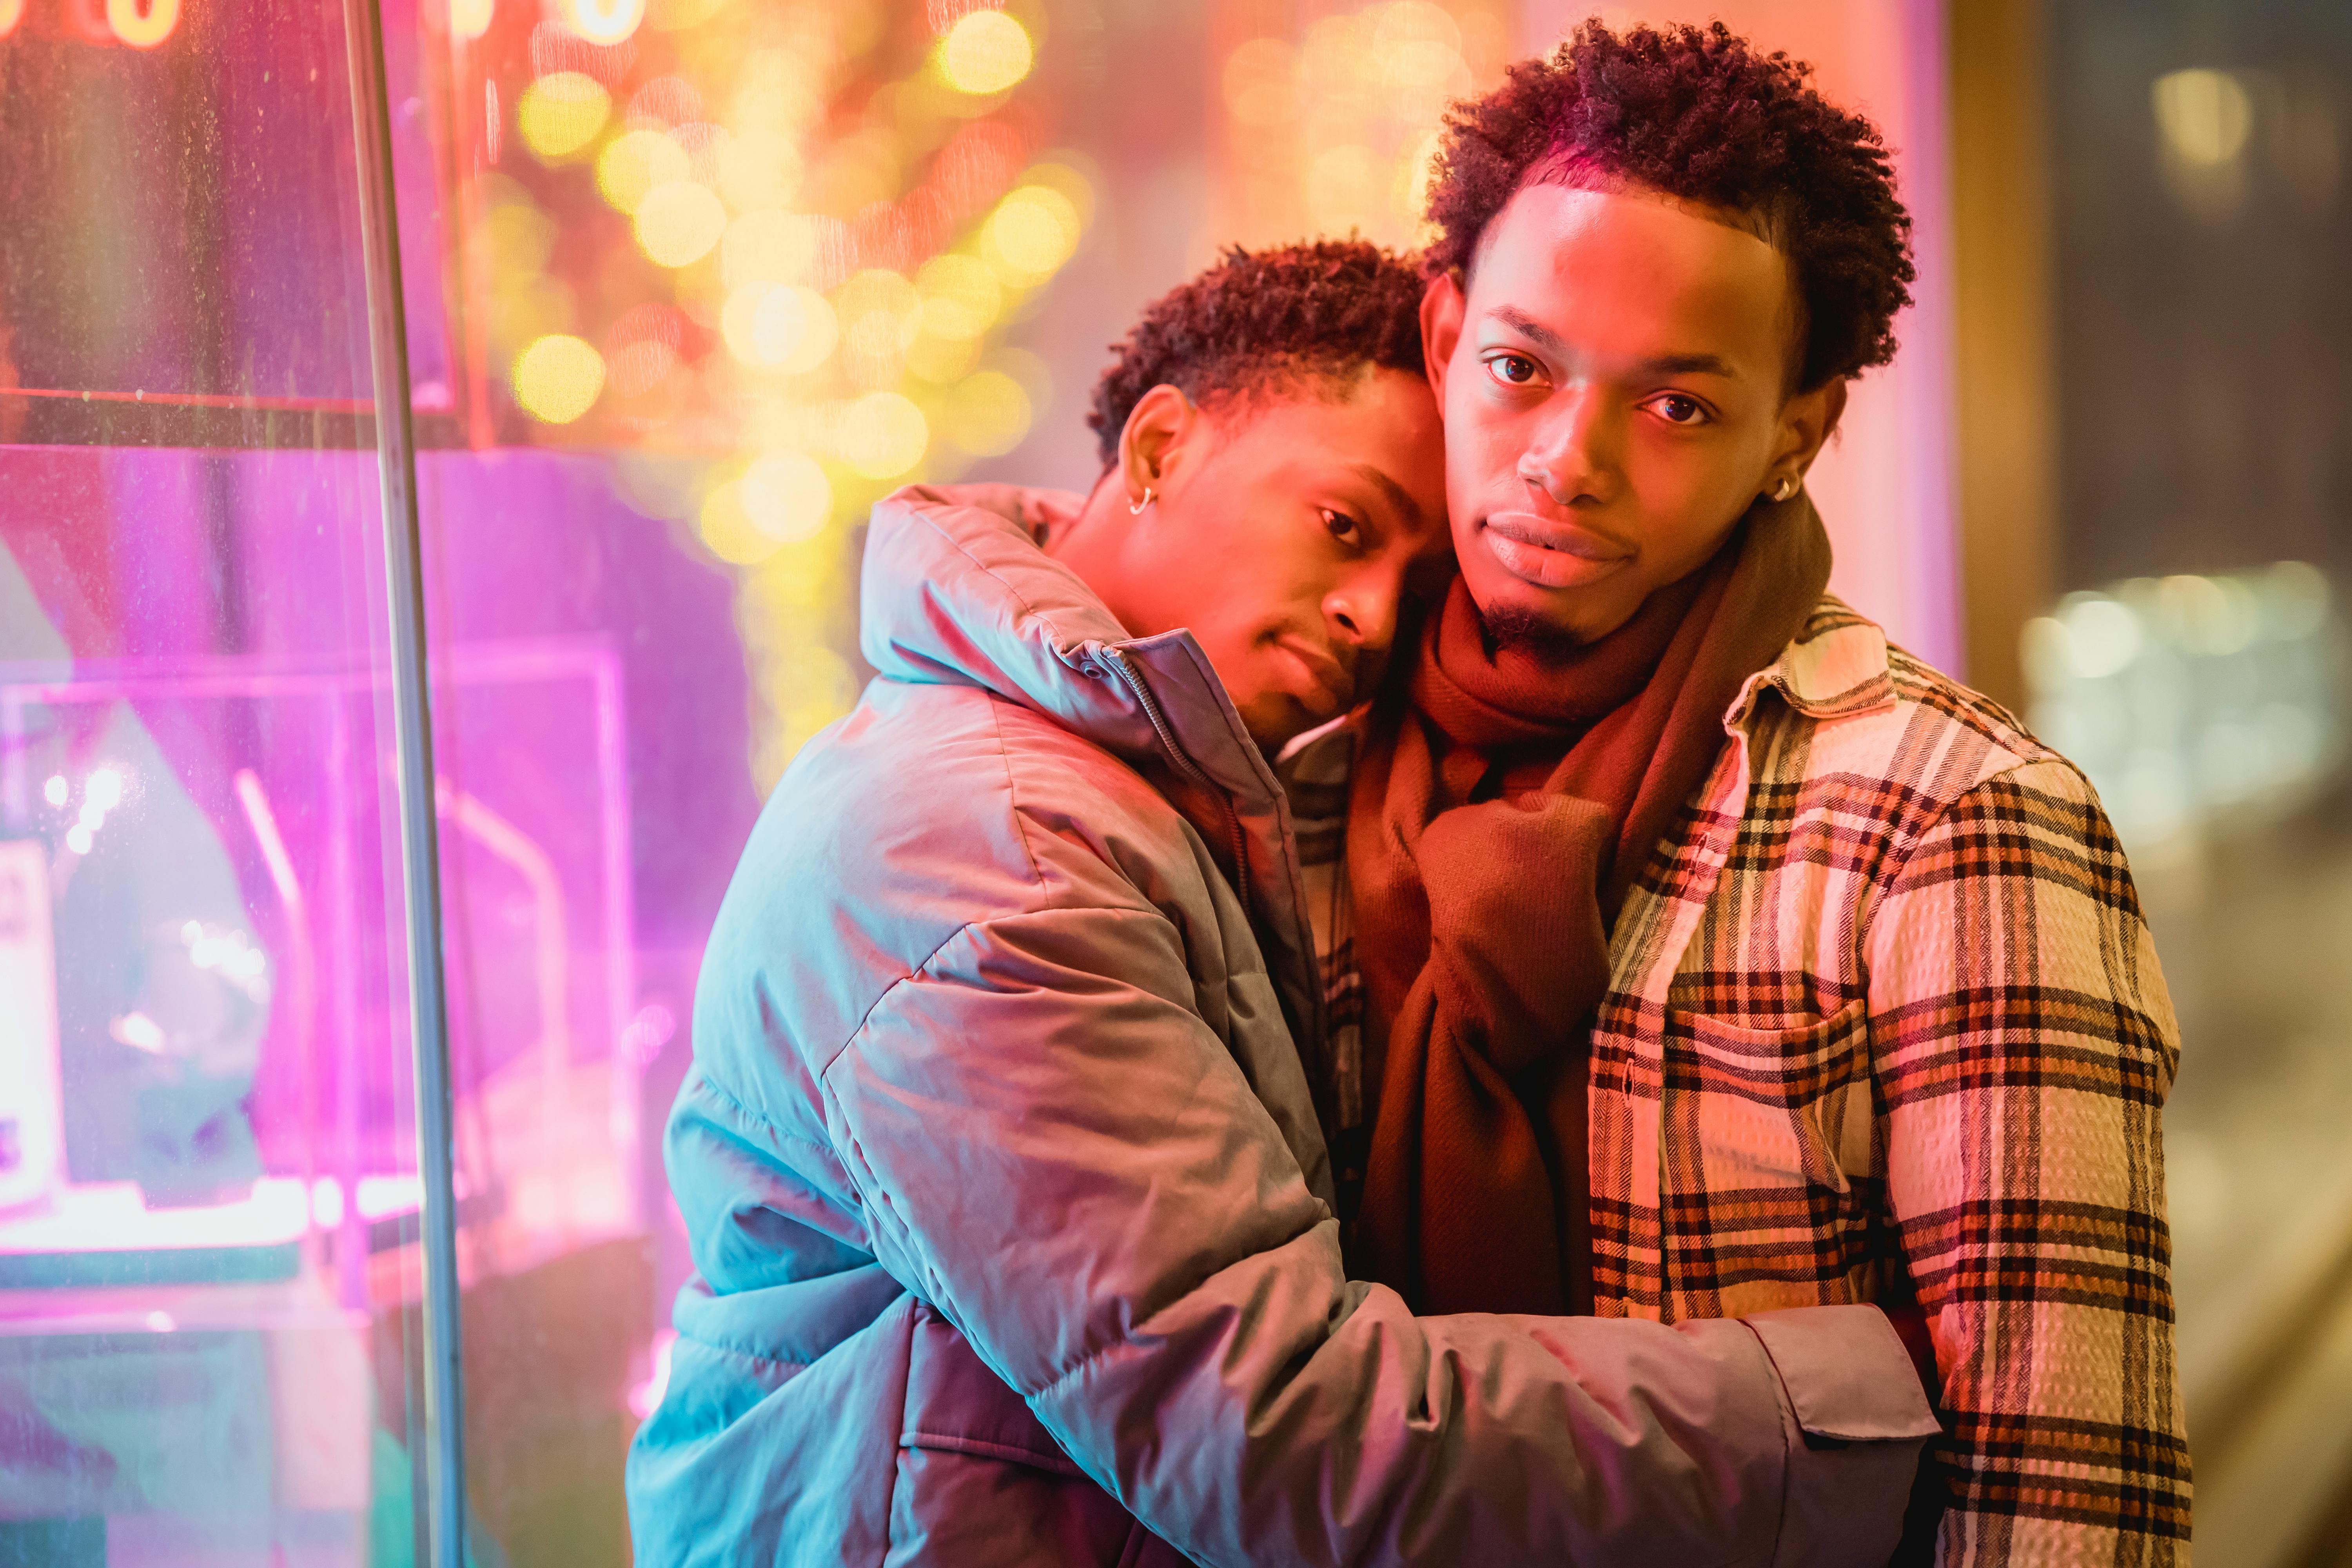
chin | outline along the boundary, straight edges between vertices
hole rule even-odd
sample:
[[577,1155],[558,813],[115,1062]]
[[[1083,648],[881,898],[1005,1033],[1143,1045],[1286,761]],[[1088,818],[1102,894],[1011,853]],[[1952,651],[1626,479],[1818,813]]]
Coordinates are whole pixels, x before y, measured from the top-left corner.
[[1562,648],[1582,647],[1612,630],[1628,616],[1615,614],[1605,584],[1586,588],[1546,589],[1503,574],[1500,581],[1482,583],[1471,579],[1467,584],[1490,639],[1499,646]]

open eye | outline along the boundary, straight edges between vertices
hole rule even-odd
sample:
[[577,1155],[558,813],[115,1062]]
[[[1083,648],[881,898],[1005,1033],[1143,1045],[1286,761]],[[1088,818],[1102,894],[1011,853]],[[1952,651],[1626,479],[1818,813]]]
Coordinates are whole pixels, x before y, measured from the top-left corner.
[[1318,510],[1324,525],[1333,537],[1344,542],[1354,543],[1360,542],[1361,528],[1357,520],[1346,512],[1336,509],[1326,507]]
[[1540,378],[1540,369],[1534,360],[1524,354],[1506,352],[1490,356],[1486,362],[1488,374],[1500,384],[1515,387],[1523,387],[1532,384]]
[[1651,400],[1649,406],[1669,424],[1680,426],[1691,426],[1709,423],[1711,416],[1706,407],[1695,397],[1677,393],[1668,393]]

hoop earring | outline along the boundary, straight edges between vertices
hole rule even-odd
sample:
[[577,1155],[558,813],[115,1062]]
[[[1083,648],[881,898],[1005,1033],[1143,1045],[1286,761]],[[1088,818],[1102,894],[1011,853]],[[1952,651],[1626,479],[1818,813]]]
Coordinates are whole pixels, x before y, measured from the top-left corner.
[[1147,487],[1140,500],[1130,504],[1128,510],[1131,516],[1139,515],[1150,505],[1154,498],[1154,492],[1151,487]]

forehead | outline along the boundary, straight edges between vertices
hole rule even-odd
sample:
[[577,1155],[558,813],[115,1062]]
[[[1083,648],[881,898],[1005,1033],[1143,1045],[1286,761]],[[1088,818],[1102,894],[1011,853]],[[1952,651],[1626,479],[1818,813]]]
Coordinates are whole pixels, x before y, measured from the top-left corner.
[[1701,207],[1648,190],[1602,191],[1538,183],[1517,192],[1484,235],[1470,281],[1468,307],[1473,321],[1502,306],[1526,314],[1586,352],[1612,358],[1707,353],[1760,371],[1779,365],[1792,335],[1796,300],[1788,259],[1767,241]]
[[1352,484],[1391,494],[1391,485],[1412,500],[1413,510],[1442,513],[1444,449],[1439,408],[1423,376],[1370,365],[1345,379],[1284,377],[1217,410],[1223,456],[1238,460],[1266,478],[1306,484]]

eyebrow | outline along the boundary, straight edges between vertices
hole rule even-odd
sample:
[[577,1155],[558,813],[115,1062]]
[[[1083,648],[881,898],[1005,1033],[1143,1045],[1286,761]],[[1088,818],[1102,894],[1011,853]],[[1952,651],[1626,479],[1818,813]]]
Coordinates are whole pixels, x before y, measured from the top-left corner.
[[1382,491],[1394,508],[1412,524],[1416,526],[1424,521],[1423,510],[1416,500],[1403,486],[1391,475],[1370,463],[1349,464],[1350,470]]
[[[1637,373],[1649,375],[1704,374],[1737,380],[1738,374],[1729,363],[1714,354],[1664,354],[1640,361],[1629,368]],[[1553,353],[1565,357],[1572,352],[1566,340],[1522,310],[1505,304],[1489,310],[1488,316]]]

